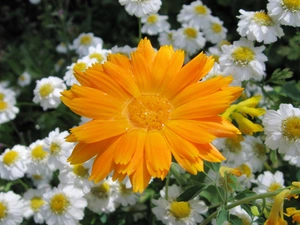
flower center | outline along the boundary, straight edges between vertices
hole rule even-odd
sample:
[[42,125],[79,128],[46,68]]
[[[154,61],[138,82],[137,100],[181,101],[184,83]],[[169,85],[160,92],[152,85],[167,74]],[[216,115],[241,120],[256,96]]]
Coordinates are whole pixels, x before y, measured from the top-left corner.
[[5,96],[3,93],[0,93],[0,101],[3,101]]
[[120,183],[119,189],[121,194],[124,195],[130,195],[132,192],[132,188],[126,188],[126,185],[122,183]]
[[85,178],[88,177],[89,173],[88,174],[89,169],[84,167],[82,164],[76,164],[78,165],[74,165],[73,169],[73,173],[77,176],[81,178]]
[[244,163],[240,165],[239,168],[243,175],[244,173],[248,179],[249,178],[250,178],[252,174],[252,169],[246,164]]
[[157,15],[153,14],[151,15],[149,15],[147,19],[147,23],[152,24],[156,23],[158,19]]
[[50,153],[53,155],[55,155],[59,153],[61,149],[59,144],[58,144],[54,142],[52,142],[50,146]]
[[185,28],[183,34],[184,32],[184,35],[188,38],[195,39],[197,36],[197,30],[193,28],[189,27],[187,28]]
[[282,131],[282,133],[284,137],[288,139],[288,140],[293,142],[300,139],[300,117],[292,116],[282,121],[282,127],[281,125]]
[[264,26],[271,26],[273,23],[271,17],[266,13],[263,11],[259,11],[261,12],[256,12],[253,17],[253,20],[257,23]]
[[97,59],[98,62],[101,63],[104,61],[105,57],[103,57],[103,55],[99,53],[93,53],[89,55],[89,58],[92,59],[94,58]]
[[81,71],[81,72],[85,71],[86,67],[87,69],[87,64],[83,62],[78,62],[80,63],[76,63],[73,68],[74,71],[78,70],[76,71]]
[[253,148],[255,155],[259,158],[263,158],[266,154],[266,150],[264,145],[259,143],[256,143]]
[[30,206],[34,212],[40,211],[39,210],[41,207],[42,206],[46,203],[45,202],[41,197],[36,196],[34,197],[30,200]]
[[4,155],[3,159],[3,163],[8,166],[12,165],[12,164],[18,160],[19,156],[18,152],[13,150],[12,150],[8,152]]
[[171,214],[178,220],[184,219],[185,218],[189,216],[191,212],[191,210],[190,206],[188,202],[177,202],[175,201],[170,204],[170,209],[169,209]]
[[248,47],[244,46],[239,46],[241,47],[238,47],[233,51],[232,56],[234,60],[235,63],[242,66],[248,65],[251,61],[253,61],[255,57],[255,52],[254,54],[253,50]]
[[25,81],[25,75],[21,74],[23,75],[19,76],[19,80],[21,81]]
[[141,128],[146,128],[150,130],[155,129],[162,129],[164,125],[170,118],[173,107],[166,97],[158,96],[141,96],[134,99],[129,103],[127,107],[129,119],[134,126]]
[[109,194],[110,189],[110,185],[106,182],[103,182],[100,186],[94,187],[91,189],[92,196],[93,195],[100,199],[103,198],[107,198]]
[[90,35],[86,35],[82,37],[81,36],[80,43],[82,45],[90,45],[92,41],[92,37],[88,36]]
[[6,217],[7,215],[7,209],[6,205],[2,202],[0,202],[0,221]]
[[236,137],[226,138],[225,143],[226,148],[230,151],[230,152],[235,153],[237,154],[241,152],[242,148],[241,142],[245,139],[241,136],[243,135],[237,135]]
[[278,182],[275,182],[271,183],[271,184],[268,189],[268,192],[273,192],[281,188],[282,187],[281,184],[277,183]]
[[202,5],[199,5],[194,8],[196,12],[197,13],[202,15],[206,15],[207,13],[207,8],[206,7]]
[[57,193],[59,194],[55,194],[50,201],[50,208],[53,213],[60,215],[64,213],[67,209],[70,203],[66,196],[62,193]]
[[37,181],[42,180],[43,177],[41,175],[35,174],[31,176],[33,177],[32,178]]
[[7,107],[7,102],[3,101],[0,100],[0,111],[7,109],[8,105]]
[[300,10],[300,0],[283,0],[282,3],[282,8],[289,11],[294,12],[296,12]]
[[221,25],[217,23],[213,23],[211,26],[212,31],[215,33],[220,33],[222,30],[222,26]]
[[40,145],[36,146],[36,147],[32,149],[31,154],[32,158],[37,161],[41,161],[46,158],[46,157],[48,153],[43,149],[42,145]]
[[52,85],[48,83],[46,84],[45,84],[41,86],[39,92],[41,97],[43,98],[47,97],[50,93],[52,93],[54,89]]

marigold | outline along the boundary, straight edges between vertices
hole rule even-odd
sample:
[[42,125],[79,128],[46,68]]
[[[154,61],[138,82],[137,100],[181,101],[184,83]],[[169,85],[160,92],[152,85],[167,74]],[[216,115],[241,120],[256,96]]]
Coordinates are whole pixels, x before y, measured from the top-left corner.
[[85,117],[92,118],[91,121],[77,127],[70,129],[71,134],[65,139],[70,142],[78,142],[69,160],[72,164],[82,163],[95,156],[94,162],[90,179],[98,182],[104,179],[110,172],[114,171],[113,179],[121,181],[128,175],[135,192],[144,190],[152,177],[164,179],[170,168],[172,157],[187,171],[193,174],[203,170],[203,160],[214,162],[219,162],[225,159],[221,154],[210,142],[217,137],[235,136],[240,131],[219,115],[227,109],[233,101],[240,96],[242,89],[238,87],[229,87],[232,77],[218,77],[202,82],[197,82],[209,72],[213,65],[213,59],[201,53],[183,67],[184,53],[180,50],[174,51],[172,46],[163,46],[156,52],[149,40],[145,38],[141,40],[136,50],[132,52],[130,58],[121,54],[110,54],[104,64],[95,64],[84,72],[77,71],[75,75],[81,86],[74,84],[70,90],[62,92],[62,101],[74,112]]

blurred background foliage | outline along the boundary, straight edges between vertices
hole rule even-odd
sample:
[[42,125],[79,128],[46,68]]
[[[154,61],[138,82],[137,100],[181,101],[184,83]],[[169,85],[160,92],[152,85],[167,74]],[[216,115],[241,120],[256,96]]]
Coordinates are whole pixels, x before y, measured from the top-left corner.
[[[55,48],[61,42],[70,43],[83,32],[92,32],[95,36],[103,38],[104,48],[109,49],[116,45],[121,46],[128,45],[134,48],[138,42],[138,19],[129,15],[117,0],[42,0],[40,4],[35,5],[26,0],[1,0],[0,9],[0,81],[9,81],[9,87],[17,87],[17,77],[27,70],[32,76],[32,81],[30,85],[19,90],[18,105],[20,112],[14,121],[0,125],[0,142],[3,148],[10,147],[15,143],[28,145],[33,141],[46,137],[50,131],[58,127],[62,130],[66,130],[79,123],[79,117],[73,113],[62,104],[57,109],[44,112],[40,106],[32,103],[35,81],[44,77],[53,76],[63,77],[67,66],[76,60],[77,55],[71,51],[66,54],[58,54]],[[297,61],[300,55],[300,32],[296,33],[295,28],[284,26],[285,36],[272,45],[268,45],[265,52],[268,56],[267,69],[267,79],[277,69],[282,70],[289,67],[294,73],[292,80],[299,80],[300,65]],[[227,39],[232,42],[240,38],[236,31],[238,22],[239,8],[248,11],[265,10],[267,0],[249,0],[245,1],[235,0],[203,0],[202,2],[210,8],[213,16],[217,16],[224,22],[224,26],[228,29]],[[181,0],[168,1],[164,0],[159,13],[163,15],[168,15],[172,29],[178,29],[180,25],[175,18],[184,4],[188,4],[193,1]],[[158,48],[157,36],[149,37],[155,47]],[[62,68],[56,72],[55,67],[59,60]],[[298,99],[296,90],[291,95]],[[212,45],[206,44],[205,50]]]

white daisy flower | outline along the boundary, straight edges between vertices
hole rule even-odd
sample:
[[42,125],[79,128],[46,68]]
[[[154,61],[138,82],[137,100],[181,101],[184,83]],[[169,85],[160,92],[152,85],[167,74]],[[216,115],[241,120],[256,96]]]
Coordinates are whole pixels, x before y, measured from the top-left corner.
[[268,12],[270,16],[273,16],[278,19],[278,22],[283,25],[286,25],[295,27],[299,27],[300,25],[300,3],[299,1],[291,0],[269,0],[268,4],[267,5]]
[[203,32],[205,37],[207,41],[209,41],[214,44],[216,44],[226,38],[227,30],[223,25],[223,21],[216,17],[211,17],[209,21],[208,25],[203,28]]
[[130,57],[131,52],[135,50],[137,48],[133,48],[128,45],[127,45],[120,47],[116,45],[112,47],[111,50],[113,54],[117,53],[125,55],[128,57]]
[[[257,187],[254,187],[253,190],[254,191],[259,194],[259,193],[263,193],[272,192],[284,187],[284,177],[282,172],[280,171],[276,171],[274,174],[269,171],[264,171],[264,173],[259,175],[256,180]],[[267,198],[268,201],[272,201],[272,199]]]
[[44,223],[44,219],[41,213],[40,212],[41,207],[46,203],[43,199],[42,197],[45,190],[43,189],[28,189],[23,195],[23,197],[27,206],[25,209],[24,213],[24,217],[27,219],[31,218],[33,216],[34,222],[40,224]]
[[141,21],[143,25],[141,29],[141,32],[150,35],[156,35],[161,32],[168,31],[170,28],[170,24],[166,21],[168,20],[168,16],[158,15],[160,14],[154,13],[156,14],[152,14],[144,16],[141,19]]
[[50,173],[52,176],[52,171],[48,163],[49,154],[45,149],[45,141],[43,140],[37,140],[28,146],[28,166],[27,173],[30,174],[43,174],[47,173],[50,177]]
[[289,164],[297,167],[300,167],[300,156],[295,156],[285,155],[283,158],[284,160],[289,162]]
[[68,184],[73,185],[77,188],[79,189],[85,194],[89,192],[94,183],[93,182],[89,180],[90,173],[89,172],[91,168],[93,161],[94,160],[90,160],[86,162],[81,164],[69,165],[67,164],[63,166],[60,170],[59,175],[59,179],[61,184],[68,185]]
[[95,47],[91,46],[90,48],[89,46],[89,52],[87,56],[91,59],[91,60],[96,59],[96,62],[101,63],[101,64],[105,62],[107,59],[108,54],[112,53],[111,52],[111,50],[104,49],[103,50],[102,45],[99,44]]
[[124,207],[125,206],[131,205],[135,205],[137,202],[139,198],[139,193],[133,193],[131,183],[127,176],[122,182],[116,182],[117,184],[116,192],[117,190],[118,194],[116,195],[115,202],[120,204]]
[[68,164],[67,159],[71,154],[72,151],[74,147],[74,144],[70,142],[66,142],[65,139],[69,134],[69,132],[67,131],[60,132],[59,128],[56,128],[56,129],[50,132],[47,138],[45,138],[45,145],[44,149],[49,153],[49,157],[48,161],[50,168],[54,169],[59,169],[63,168],[64,165]]
[[47,77],[49,78],[42,78],[41,80],[37,80],[36,82],[36,86],[34,90],[34,95],[33,102],[37,104],[39,103],[43,108],[44,111],[48,109],[57,108],[60,103],[61,103],[60,96],[62,95],[59,93],[66,89],[66,85],[64,84],[62,79],[52,76]]
[[0,176],[2,179],[11,180],[15,180],[24,176],[24,175],[27,170],[28,158],[28,151],[27,151],[25,146],[19,145],[15,145],[10,149],[6,149],[0,156]]
[[223,45],[222,50],[223,54],[219,57],[219,62],[225,74],[230,74],[239,81],[249,80],[250,79],[261,80],[265,74],[265,66],[264,62],[267,61],[267,57],[262,53],[265,48],[264,46],[254,47],[254,43],[242,37],[239,41],[235,41],[232,45]]
[[274,18],[270,17],[265,11],[258,11],[254,12],[254,11],[247,12],[242,9],[238,11],[242,14],[241,15],[236,17],[240,19],[239,23],[238,21],[238,26],[237,30],[240,35],[244,37],[247,37],[248,40],[262,42],[265,44],[269,44],[278,41],[276,40],[284,35],[284,34],[283,30]]
[[244,149],[247,161],[247,162],[251,164],[253,172],[258,172],[262,171],[264,163],[265,163],[267,159],[266,148],[261,139],[258,135],[258,137],[255,137],[248,135],[245,138],[245,143],[252,147],[246,148]]
[[133,15],[137,17],[141,17],[149,14],[156,13],[157,13],[161,6],[162,2],[161,0],[119,0],[119,3],[123,6],[125,6],[125,9],[129,15]]
[[99,37],[95,37],[93,33],[82,33],[75,39],[74,39],[71,47],[73,50],[74,48],[76,52],[80,57],[85,56],[89,53],[88,52],[89,47],[94,46],[94,47],[98,45],[98,44],[103,45],[103,40]]
[[226,164],[231,167],[235,167],[245,162],[246,162],[246,158],[245,149],[250,148],[252,147],[245,143],[244,138],[242,135],[237,135],[236,137],[224,138],[218,138],[213,141],[213,145],[222,152],[222,153],[226,159]]
[[159,33],[158,40],[158,41],[160,45],[160,46],[167,45],[172,45],[176,50],[175,42],[174,44],[175,39],[174,41],[174,36],[173,36],[176,31],[177,30],[170,30],[163,32]]
[[85,197],[87,200],[88,204],[87,208],[96,213],[110,213],[115,211],[117,206],[115,201],[116,193],[116,185],[109,176],[108,178],[96,184],[91,188],[90,192],[85,195]]
[[50,183],[52,179],[53,175],[52,173],[48,173],[48,170],[43,169],[43,167],[41,167],[40,171],[37,173],[36,174],[32,173],[27,173],[26,176],[32,180],[33,184],[37,189],[41,189],[50,187]]
[[203,28],[208,26],[211,16],[211,10],[206,6],[199,0],[193,2],[189,5],[183,5],[183,7],[180,11],[177,17],[177,19],[180,23],[185,24],[183,23],[188,23],[192,26],[197,25],[195,26],[200,26],[199,28],[203,29]]
[[73,225],[77,225],[79,220],[82,220],[84,216],[84,210],[87,205],[86,201],[83,197],[83,193],[79,190],[72,186],[64,186],[60,185],[56,188],[51,189],[53,190],[47,192],[43,194],[43,199],[47,202],[41,207],[40,212],[43,217],[48,225],[66,225],[64,224]]
[[63,42],[59,43],[56,47],[56,51],[59,53],[66,54],[67,53],[68,47],[66,43]]
[[280,104],[278,111],[272,110],[268,110],[265,114],[262,122],[264,126],[264,131],[266,135],[265,143],[270,149],[275,150],[278,148],[278,152],[284,154],[295,156],[300,156],[300,108],[295,108],[290,104]]
[[175,32],[173,36],[174,38],[174,42],[175,46],[184,50],[190,55],[192,55],[196,53],[203,48],[206,42],[202,32],[200,32],[199,27],[195,25],[193,26],[187,24],[183,24],[181,28],[180,28]]
[[4,192],[0,192],[0,221],[1,225],[16,225],[20,224],[23,220],[23,212],[25,208],[25,204],[20,195],[16,194],[11,191],[9,191],[5,193]]
[[98,62],[96,58],[90,58],[89,56],[85,56],[85,57],[78,59],[76,63],[73,63],[69,66],[67,66],[67,70],[63,78],[63,79],[66,83],[68,86],[72,86],[74,84],[79,84],[79,83],[74,75],[75,72],[78,71],[83,72],[94,63]]
[[15,106],[16,102],[16,93],[11,89],[4,87],[3,84],[0,84],[0,124],[2,124],[14,119],[19,112],[19,108],[18,108]]
[[26,71],[24,71],[18,78],[17,82],[19,86],[23,87],[28,86],[31,82],[31,75]]
[[184,201],[176,201],[176,199],[182,192],[179,187],[174,184],[168,188],[168,201],[165,197],[165,191],[164,189],[160,191],[161,198],[157,199],[152,199],[152,203],[154,204],[152,211],[158,220],[162,221],[164,224],[181,225],[183,224],[188,225],[192,225],[200,223],[204,219],[201,214],[205,214],[208,210],[208,208],[202,200],[195,198],[186,202]]

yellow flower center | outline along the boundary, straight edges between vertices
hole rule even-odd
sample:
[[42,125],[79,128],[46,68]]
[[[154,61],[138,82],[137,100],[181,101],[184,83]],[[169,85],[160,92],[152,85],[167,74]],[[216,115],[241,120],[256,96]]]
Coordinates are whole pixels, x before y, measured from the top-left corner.
[[0,221],[6,217],[7,215],[7,209],[6,205],[2,202],[0,202]]
[[81,178],[85,178],[89,176],[89,172],[88,174],[89,169],[84,167],[82,164],[76,164],[78,165],[74,165],[73,169],[73,173],[77,176]]
[[218,33],[222,32],[222,26],[221,25],[217,23],[213,23],[211,26],[211,28],[214,33]]
[[272,26],[273,23],[271,17],[266,13],[263,11],[259,11],[261,12],[256,12],[253,17],[253,20],[257,23],[261,25],[268,26]]
[[36,212],[40,210],[39,209],[45,204],[45,201],[40,197],[34,196],[36,197],[33,197],[30,201],[30,206],[32,210]]
[[50,201],[49,205],[52,212],[59,215],[63,214],[67,209],[70,203],[69,202],[69,201],[65,195],[61,193],[57,193],[59,194],[55,194]]
[[80,63],[76,63],[73,68],[74,71],[79,71],[84,72],[87,67],[87,64],[83,62],[78,62]]
[[35,175],[32,175],[32,178],[37,181],[42,179],[42,176],[37,174],[33,174]]
[[223,40],[221,41],[220,41],[218,45],[219,47],[220,48],[222,47],[220,46],[226,45],[230,45],[231,43],[227,40]]
[[110,189],[110,185],[106,182],[104,182],[99,186],[91,188],[91,191],[92,195],[96,196],[96,197],[101,199],[102,198],[107,198],[109,194]]
[[94,58],[97,59],[97,60],[100,64],[103,60],[104,62],[105,57],[101,54],[97,53],[93,53],[89,55],[89,58],[92,59]]
[[13,163],[17,161],[19,157],[19,153],[17,151],[11,150],[12,151],[8,151],[7,154],[6,152],[3,158],[3,163],[8,166],[12,165]]
[[22,81],[26,80],[25,79],[25,76],[22,74],[23,75],[19,76],[19,80]]
[[300,117],[292,116],[282,121],[282,127],[281,125],[282,131],[282,135],[288,140],[293,142],[300,139]]
[[283,0],[282,3],[283,10],[284,9],[292,12],[296,12],[300,10],[300,0]]
[[265,156],[266,154],[266,150],[265,145],[258,143],[256,143],[253,147],[253,151],[254,151],[256,156],[259,158],[261,158]]
[[31,154],[32,158],[37,161],[41,161],[46,158],[46,157],[48,153],[43,149],[42,145],[40,145],[36,146],[36,147],[32,149]]
[[119,186],[120,192],[122,195],[130,195],[132,192],[132,188],[126,188],[126,185],[122,183],[120,183],[120,188]]
[[242,148],[241,141],[245,140],[244,139],[242,135],[238,135],[235,137],[227,138],[225,141],[225,145],[228,150],[233,153],[237,153],[241,152]]
[[195,39],[197,36],[197,30],[193,28],[189,27],[187,28],[185,28],[183,34],[184,32],[184,35],[188,38]]
[[147,23],[152,24],[156,23],[158,19],[158,16],[154,14],[150,15],[149,15],[147,19]]
[[269,192],[273,192],[281,188],[282,187],[281,184],[277,183],[278,182],[274,182],[269,186],[268,191]]
[[164,125],[170,118],[173,107],[166,97],[158,96],[141,96],[132,100],[127,106],[128,114],[129,119],[134,126],[141,128],[147,128],[148,130],[157,129],[163,129]]
[[53,155],[55,155],[59,153],[61,149],[60,145],[54,142],[52,142],[50,146],[50,153]]
[[91,37],[88,35],[83,35],[85,36],[81,37],[80,42],[81,45],[90,45],[92,41],[92,37]]
[[51,84],[47,83],[47,84],[42,85],[40,88],[39,92],[41,97],[44,98],[48,96],[49,94],[53,92],[54,88]]
[[206,15],[207,13],[207,8],[206,7],[202,5],[199,5],[194,8],[196,12],[197,13],[202,15]]
[[190,206],[188,202],[177,202],[175,201],[170,204],[170,209],[169,209],[171,214],[178,220],[180,220],[186,218],[190,215],[191,211],[191,210]]
[[250,178],[252,174],[252,169],[246,164],[244,163],[240,165],[239,168],[243,175],[244,173],[248,179],[249,178]]
[[7,102],[3,101],[0,100],[0,111],[7,109],[8,105]]
[[3,93],[0,93],[0,101],[3,101],[5,96]]
[[235,63],[242,66],[248,65],[250,62],[254,60],[255,56],[255,54],[253,50],[248,47],[244,46],[239,46],[241,47],[237,47],[232,54],[232,56],[234,60]]

